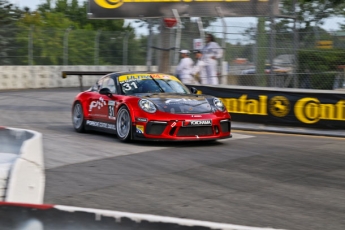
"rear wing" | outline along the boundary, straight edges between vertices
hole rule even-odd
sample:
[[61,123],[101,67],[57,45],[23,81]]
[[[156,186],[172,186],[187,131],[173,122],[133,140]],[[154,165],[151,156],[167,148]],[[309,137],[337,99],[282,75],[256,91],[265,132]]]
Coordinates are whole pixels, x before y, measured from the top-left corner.
[[68,77],[66,76],[78,76],[80,85],[80,91],[83,91],[83,81],[82,79],[84,75],[97,75],[101,76],[116,72],[117,71],[62,71],[62,78],[64,79]]

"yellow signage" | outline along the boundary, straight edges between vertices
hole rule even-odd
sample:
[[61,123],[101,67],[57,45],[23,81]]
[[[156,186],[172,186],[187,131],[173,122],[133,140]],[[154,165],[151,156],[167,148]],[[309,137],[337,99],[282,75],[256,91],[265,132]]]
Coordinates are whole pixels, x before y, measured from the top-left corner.
[[132,74],[128,75],[123,75],[118,78],[120,83],[125,82],[138,80],[153,79],[166,79],[170,80],[179,81],[175,76],[159,74]]
[[322,49],[332,49],[333,47],[333,41],[328,40],[324,40],[322,41],[318,41],[316,47]]
[[[122,4],[127,3],[184,3],[199,2],[197,3],[206,2],[250,2],[250,0],[94,0],[96,4],[103,8],[110,9],[115,9],[121,6]],[[259,0],[259,2],[266,2],[269,0]]]
[[[283,117],[289,114],[290,110],[290,102],[286,97],[282,96],[276,96],[270,99],[268,104],[268,95],[259,95],[257,99],[249,99],[247,95],[245,94],[238,98],[221,98],[229,113],[233,113],[253,115],[260,115],[267,116],[269,111],[274,116],[279,117]],[[302,122],[306,124],[314,124],[322,120],[326,120],[345,121],[345,100],[340,100],[334,104],[323,104],[316,98],[308,97],[299,99],[294,106],[294,114],[297,119]]]
[[334,104],[321,104],[317,98],[312,98],[306,97],[308,98],[303,98],[297,101],[294,108],[295,115],[297,119],[304,123],[309,124],[314,124],[321,120],[330,120],[345,121],[345,100],[341,100]]
[[258,100],[254,99],[249,99],[248,100],[247,95],[243,95],[239,98],[221,98],[222,101],[226,107],[228,112],[233,113],[237,113],[255,115],[268,115],[267,110],[267,98],[269,98],[265,95],[259,95],[259,99]]
[[288,99],[286,97],[282,96],[276,96],[270,99],[269,108],[271,114],[277,117],[284,117],[289,113],[290,109],[290,103]]

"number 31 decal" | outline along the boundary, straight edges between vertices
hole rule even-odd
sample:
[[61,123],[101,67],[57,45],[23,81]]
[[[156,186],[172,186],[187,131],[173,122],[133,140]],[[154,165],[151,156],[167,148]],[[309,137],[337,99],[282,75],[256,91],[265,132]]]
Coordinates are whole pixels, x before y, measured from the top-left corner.
[[115,101],[109,101],[108,104],[108,115],[109,119],[113,119],[114,121],[115,117],[115,113],[114,110],[115,112],[114,106],[115,108]]
[[131,90],[132,88],[136,88],[134,89],[138,88],[135,82],[127,83],[129,82],[125,83],[124,82],[123,86],[126,91]]

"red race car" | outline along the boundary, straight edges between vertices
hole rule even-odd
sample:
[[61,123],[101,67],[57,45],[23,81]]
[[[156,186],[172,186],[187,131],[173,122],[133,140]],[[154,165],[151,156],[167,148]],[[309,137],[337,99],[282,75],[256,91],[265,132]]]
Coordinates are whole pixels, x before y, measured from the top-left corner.
[[77,132],[82,132],[86,130],[96,130],[115,133],[121,141],[140,140],[185,141],[208,140],[215,140],[231,137],[231,118],[221,100],[212,96],[197,94],[197,90],[193,86],[190,90],[175,77],[167,74],[146,72],[114,72],[101,77],[94,86],[87,90],[78,94],[75,99],[72,109],[72,114],[73,126]]

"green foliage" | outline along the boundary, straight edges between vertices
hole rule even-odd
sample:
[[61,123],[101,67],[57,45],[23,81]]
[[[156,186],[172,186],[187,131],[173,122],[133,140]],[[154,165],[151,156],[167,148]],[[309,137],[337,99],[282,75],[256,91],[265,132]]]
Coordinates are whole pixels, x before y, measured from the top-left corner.
[[12,60],[9,59],[9,57],[14,48],[13,43],[11,38],[14,36],[14,28],[13,26],[15,22],[20,16],[19,9],[12,4],[11,4],[6,0],[0,0],[0,64],[3,65],[7,64],[11,64]]
[[316,49],[312,49],[308,50],[300,50],[298,54],[299,68],[298,72],[303,73],[300,78],[310,77],[312,88],[317,89],[332,89],[333,87],[334,79],[337,73],[337,66],[345,64],[345,50],[339,49],[322,50]]
[[[297,0],[295,10],[296,8],[297,19],[299,23],[301,31],[308,31],[310,27],[317,25],[321,25],[324,23],[324,19],[328,18],[332,16],[338,15],[342,8],[341,3],[343,3],[343,0]],[[293,15],[294,10],[293,1],[291,0],[281,0],[281,6],[280,10],[282,15]]]
[[[28,44],[33,43],[33,64],[40,65],[64,65],[62,64],[77,65],[108,64],[122,64],[122,58],[123,48],[123,38],[124,31],[134,31],[131,27],[123,27],[124,20],[92,20],[88,19],[86,14],[87,4],[86,0],[82,5],[78,5],[78,0],[57,0],[55,1],[47,0],[40,5],[36,11],[30,11],[28,8],[21,12],[21,18],[16,22],[17,32],[14,36],[16,37],[15,41],[19,47],[13,55],[21,58],[15,64],[29,64],[30,55],[28,55],[29,49]],[[140,42],[134,39],[133,32],[129,39],[129,51],[131,48],[139,50]],[[96,40],[99,33],[99,46]],[[136,62],[139,58],[131,58]]]
[[114,20],[94,20],[88,19],[86,14],[88,5],[87,1],[84,1],[83,4],[79,5],[77,0],[56,0],[54,7],[51,0],[46,0],[46,2],[38,6],[38,11],[42,13],[48,12],[55,13],[61,13],[70,20],[76,23],[76,29],[100,30],[109,31],[116,31],[133,30],[129,27],[123,29],[124,20],[120,19]]

